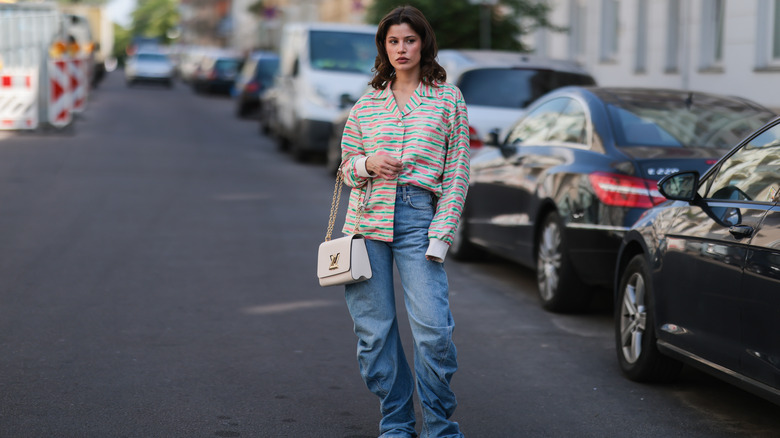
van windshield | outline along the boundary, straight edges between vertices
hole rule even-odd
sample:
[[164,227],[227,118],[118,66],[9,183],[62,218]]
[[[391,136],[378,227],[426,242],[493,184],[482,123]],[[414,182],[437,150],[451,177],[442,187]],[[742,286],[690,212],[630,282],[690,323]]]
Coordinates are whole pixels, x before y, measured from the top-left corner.
[[316,31],[311,31],[310,56],[312,68],[322,70],[352,72],[370,74],[373,67],[376,54],[376,47],[373,34],[352,32]]

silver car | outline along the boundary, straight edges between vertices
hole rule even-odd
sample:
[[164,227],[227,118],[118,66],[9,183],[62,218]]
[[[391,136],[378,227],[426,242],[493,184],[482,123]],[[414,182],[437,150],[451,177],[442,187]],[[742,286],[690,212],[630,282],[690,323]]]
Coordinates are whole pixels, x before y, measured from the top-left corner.
[[172,62],[166,54],[160,53],[141,52],[134,55],[127,60],[125,70],[126,82],[128,86],[141,82],[148,82],[161,83],[169,87],[173,86],[174,67]]

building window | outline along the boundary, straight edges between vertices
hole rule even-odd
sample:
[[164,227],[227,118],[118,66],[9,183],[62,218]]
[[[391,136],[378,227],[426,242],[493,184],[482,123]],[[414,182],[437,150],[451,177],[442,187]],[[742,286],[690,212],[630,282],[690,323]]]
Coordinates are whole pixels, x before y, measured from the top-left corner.
[[724,18],[725,0],[704,0],[702,4],[702,22],[701,57],[700,70],[722,71],[724,32]]
[[757,42],[756,46],[757,54],[756,59],[757,69],[768,69],[775,70],[780,69],[780,0],[759,0],[757,19]]
[[680,0],[668,0],[667,19],[667,33],[666,46],[665,69],[665,73],[676,73],[679,71],[681,47],[681,7]]
[[569,0],[569,6],[570,24],[568,46],[568,59],[575,61],[584,62],[585,49],[586,45],[586,10],[582,0]]
[[600,49],[600,62],[613,62],[617,60],[618,46],[619,16],[619,0],[602,0],[601,21],[602,19]]
[[647,65],[647,25],[648,21],[647,14],[647,0],[638,0],[637,7],[637,25],[635,59],[635,73],[645,73]]

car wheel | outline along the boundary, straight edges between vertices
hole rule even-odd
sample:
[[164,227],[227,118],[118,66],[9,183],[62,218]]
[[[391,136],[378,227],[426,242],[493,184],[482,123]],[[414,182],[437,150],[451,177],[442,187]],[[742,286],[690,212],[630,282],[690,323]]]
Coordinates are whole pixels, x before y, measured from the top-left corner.
[[557,312],[567,312],[582,311],[591,302],[592,288],[582,283],[575,272],[568,253],[563,232],[563,227],[557,213],[553,212],[545,216],[536,239],[537,259],[537,282],[539,295],[543,306],[546,310]]
[[616,347],[619,365],[622,371],[630,380],[644,382],[668,382],[674,380],[680,372],[682,363],[660,353],[656,346],[654,304],[654,300],[649,270],[644,256],[640,254],[631,259],[620,279],[614,320]]
[[341,164],[342,159],[341,140],[341,136],[335,132],[331,134],[328,144],[326,159],[326,166],[328,170],[334,173],[338,170]]
[[481,251],[469,240],[469,233],[465,209],[464,213],[461,217],[453,237],[453,240],[448,251],[455,260],[466,261],[474,259]]

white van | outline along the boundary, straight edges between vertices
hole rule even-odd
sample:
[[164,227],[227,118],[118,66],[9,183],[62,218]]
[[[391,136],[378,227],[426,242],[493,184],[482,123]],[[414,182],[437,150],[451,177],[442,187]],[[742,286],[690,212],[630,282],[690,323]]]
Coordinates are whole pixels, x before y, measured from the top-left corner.
[[343,109],[348,107],[364,93],[371,78],[376,55],[375,26],[316,23],[293,23],[285,26],[282,32],[279,75],[275,80],[273,125],[272,129],[284,147],[288,146],[296,159],[303,159],[312,154],[325,154],[333,123]]

